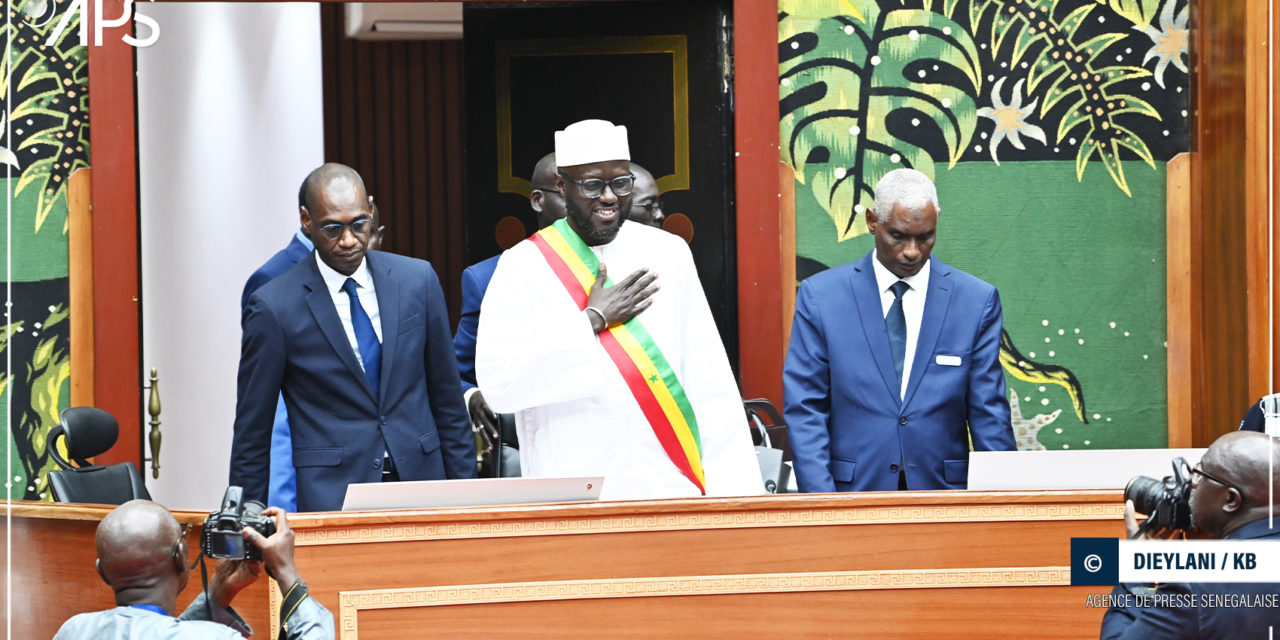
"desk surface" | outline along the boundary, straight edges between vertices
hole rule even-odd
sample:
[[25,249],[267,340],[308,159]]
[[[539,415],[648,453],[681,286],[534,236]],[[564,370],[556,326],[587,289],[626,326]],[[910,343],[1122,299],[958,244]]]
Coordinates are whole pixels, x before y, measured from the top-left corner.
[[[340,638],[384,638],[453,637],[689,637],[841,636],[850,624],[864,637],[949,638],[1095,638],[1103,610],[1085,607],[1086,595],[1106,589],[1068,587],[1070,537],[1116,537],[1123,531],[1120,491],[1004,491],[789,495],[736,499],[703,499],[294,514],[289,519],[297,534],[297,562],[315,597],[334,613]],[[112,606],[110,594],[93,571],[92,529],[109,508],[37,503],[13,503],[14,628],[33,632],[15,637],[49,637],[69,614]],[[270,617],[277,594],[260,580],[235,603],[259,633],[275,633]],[[180,512],[179,521],[201,523],[206,513]],[[198,589],[198,573],[182,597],[183,605]]]

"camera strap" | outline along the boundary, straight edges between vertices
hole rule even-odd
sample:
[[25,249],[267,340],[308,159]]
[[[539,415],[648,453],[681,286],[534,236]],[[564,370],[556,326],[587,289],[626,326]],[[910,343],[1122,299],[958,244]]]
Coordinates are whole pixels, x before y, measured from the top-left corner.
[[1152,519],[1148,518],[1140,524],[1134,534],[1128,539],[1133,540],[1141,538],[1147,531],[1152,523]]
[[309,591],[307,585],[299,578],[284,595],[280,613],[280,627],[279,640],[285,639],[289,619],[303,601],[309,597]]
[[208,583],[207,570],[205,562],[205,554],[202,548],[197,557],[193,562],[189,570],[195,568],[196,564],[199,564],[200,568],[202,592],[205,594],[206,612],[206,619],[211,621],[215,620],[212,609],[211,596],[208,592]]

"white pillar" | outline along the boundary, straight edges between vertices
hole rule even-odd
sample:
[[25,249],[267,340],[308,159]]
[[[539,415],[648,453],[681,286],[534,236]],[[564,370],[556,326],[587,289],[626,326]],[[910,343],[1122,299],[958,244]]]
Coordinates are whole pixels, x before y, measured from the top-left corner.
[[298,226],[297,190],[306,173],[323,162],[320,20],[316,3],[191,3],[134,3],[137,11],[153,18],[162,28],[157,43],[137,51],[137,90],[144,370],[158,368],[163,405],[162,420],[161,478],[154,480],[144,468],[152,498],[171,508],[216,509],[228,479],[240,341],[240,295],[247,276],[287,243]]

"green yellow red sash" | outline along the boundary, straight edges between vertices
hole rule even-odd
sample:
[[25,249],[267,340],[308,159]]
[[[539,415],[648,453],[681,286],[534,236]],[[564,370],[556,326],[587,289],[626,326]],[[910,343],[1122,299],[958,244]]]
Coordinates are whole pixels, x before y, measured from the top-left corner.
[[[695,415],[683,388],[671,366],[638,318],[634,317],[626,323],[612,327],[598,334],[599,341],[616,366],[670,459],[705,495],[705,480],[700,453],[700,437]],[[580,309],[585,309],[590,289],[594,284],[599,264],[598,259],[565,220],[561,219],[530,237]],[[606,280],[606,286],[613,286],[612,280]]]

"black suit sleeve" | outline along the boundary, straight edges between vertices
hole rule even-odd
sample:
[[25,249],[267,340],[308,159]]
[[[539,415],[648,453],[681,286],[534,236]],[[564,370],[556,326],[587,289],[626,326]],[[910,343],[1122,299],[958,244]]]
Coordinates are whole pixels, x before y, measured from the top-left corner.
[[463,272],[461,280],[462,294],[462,305],[460,318],[453,344],[464,391],[477,387],[475,368],[475,355],[480,308],[484,292],[473,270],[469,268]]
[[1119,602],[1130,601],[1134,606],[1112,606],[1104,616],[1100,632],[1100,640],[1188,640],[1200,637],[1198,607],[1191,604],[1193,596],[1188,585],[1179,583],[1168,583],[1159,585],[1158,590],[1138,588],[1148,600],[1158,591],[1162,602],[1168,602],[1175,606],[1142,606],[1129,585],[1117,585],[1113,591],[1113,599]]
[[473,478],[477,475],[474,443],[469,414],[465,406],[450,330],[446,304],[437,275],[427,264],[426,290],[427,306],[425,370],[432,414],[440,437],[446,476],[451,479]]
[[248,278],[244,287],[241,300],[242,324],[242,330],[247,320],[249,300],[253,294],[263,285],[270,281],[271,277],[261,269],[258,269]]
[[229,484],[243,487],[245,500],[253,499],[266,503],[269,472],[270,444],[278,395],[281,389],[285,365],[284,340],[279,321],[271,307],[259,296],[251,296],[244,314],[241,356],[237,381],[237,401],[229,478]]

